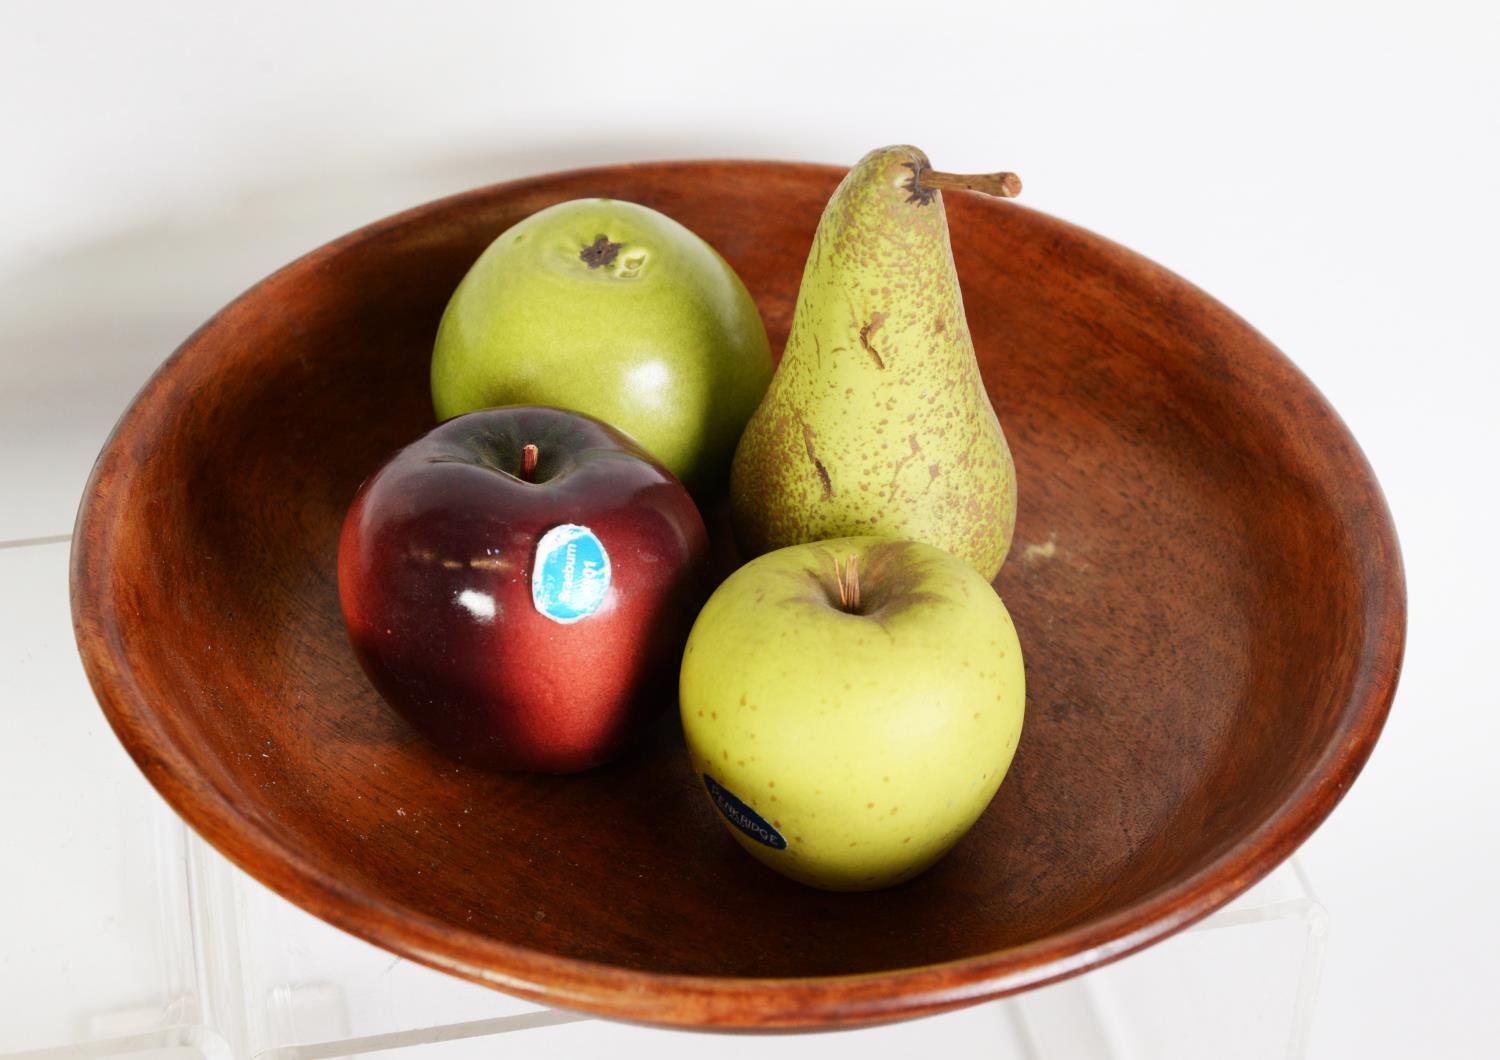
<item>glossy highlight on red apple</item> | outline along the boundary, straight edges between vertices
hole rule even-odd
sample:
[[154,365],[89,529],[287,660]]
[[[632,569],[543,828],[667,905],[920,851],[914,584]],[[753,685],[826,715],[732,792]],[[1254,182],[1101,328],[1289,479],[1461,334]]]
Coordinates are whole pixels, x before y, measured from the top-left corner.
[[708,589],[708,538],[700,513],[682,485],[628,436],[583,414],[537,406],[513,406],[476,411],[447,421],[398,453],[360,488],[342,527],[338,564],[340,599],[349,636],[360,663],[381,695],[446,755],[484,768],[569,773],[597,766],[621,754],[656,716],[674,703],[677,670],[687,633]]

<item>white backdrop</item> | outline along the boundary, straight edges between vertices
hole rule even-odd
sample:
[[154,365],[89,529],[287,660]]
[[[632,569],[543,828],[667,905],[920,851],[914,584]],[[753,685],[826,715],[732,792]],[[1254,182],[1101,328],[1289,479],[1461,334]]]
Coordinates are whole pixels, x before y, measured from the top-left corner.
[[384,214],[462,188],[541,171],[613,161],[715,156],[803,159],[847,164],[880,143],[915,142],[949,171],[1018,170],[1026,180],[1025,202],[1126,243],[1198,283],[1257,325],[1321,387],[1361,442],[1388,494],[1405,552],[1411,604],[1407,667],[1385,737],[1351,794],[1304,850],[1304,862],[1332,915],[1332,937],[1311,1047],[1314,1059],[1492,1056],[1500,1030],[1492,1000],[1500,935],[1499,773],[1491,767],[1500,714],[1491,664],[1500,646],[1494,549],[1500,382],[1495,320],[1500,21],[1493,3],[1132,3],[756,2],[321,4],[267,0],[241,5],[0,3],[0,537],[1,542],[67,534],[90,460],[135,387],[195,324],[260,276],[316,244]]

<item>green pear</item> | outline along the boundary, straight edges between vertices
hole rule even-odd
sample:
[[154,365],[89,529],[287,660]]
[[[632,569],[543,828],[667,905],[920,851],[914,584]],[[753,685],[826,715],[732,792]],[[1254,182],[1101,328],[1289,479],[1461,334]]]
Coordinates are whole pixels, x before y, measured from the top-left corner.
[[731,469],[731,511],[736,539],[749,556],[790,545],[844,536],[873,535],[926,542],[959,556],[988,580],[996,577],[1010,545],[1016,514],[1016,478],[1010,450],[981,378],[965,317],[940,187],[966,187],[1008,196],[1020,188],[1012,173],[970,178],[932,172],[921,150],[898,145],[870,152],[848,173],[825,208],[808,257],[788,340],[779,367],[739,441]]

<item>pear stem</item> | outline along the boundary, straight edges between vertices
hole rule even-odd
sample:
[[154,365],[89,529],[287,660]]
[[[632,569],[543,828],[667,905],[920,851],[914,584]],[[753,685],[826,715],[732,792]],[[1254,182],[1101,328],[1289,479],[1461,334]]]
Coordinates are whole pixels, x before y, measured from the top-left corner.
[[841,609],[848,613],[858,614],[860,602],[859,555],[851,553],[842,567],[835,559],[835,576],[838,589]]
[[527,444],[523,446],[521,463],[520,476],[524,481],[530,482],[534,481],[534,475],[538,460],[538,446],[534,444]]
[[920,172],[919,181],[925,187],[941,189],[945,188],[971,190],[998,197],[1011,198],[1018,196],[1022,187],[1020,177],[1013,172],[967,175],[925,169]]

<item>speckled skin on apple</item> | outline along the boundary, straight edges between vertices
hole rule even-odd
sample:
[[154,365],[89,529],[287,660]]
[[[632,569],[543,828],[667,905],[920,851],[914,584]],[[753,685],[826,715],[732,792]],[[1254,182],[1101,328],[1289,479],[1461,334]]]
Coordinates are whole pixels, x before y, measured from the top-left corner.
[[[705,604],[687,641],[678,691],[683,728],[696,773],[710,776],[785,838],[785,849],[777,849],[724,822],[741,846],[765,864],[802,883],[833,890],[869,890],[905,881],[930,867],[964,835],[988,805],[1013,760],[1023,722],[1025,687],[1021,650],[1011,618],[993,588],[964,562],[925,544],[857,537],[792,547],[761,556],[731,575]],[[860,555],[861,613],[842,611],[836,586],[850,554]]]
[[772,369],[767,337],[754,302],[734,271],[707,243],[681,224],[647,207],[617,200],[581,199],[544,208],[505,231],[484,251],[451,297],[437,332],[431,369],[432,400],[439,420],[491,405],[543,404],[587,413],[631,435],[699,496],[723,482],[738,437],[769,383]]
[[731,500],[736,539],[751,556],[786,545],[850,534],[873,534],[926,541],[961,556],[988,579],[998,574],[1013,535],[1017,484],[1011,454],[982,381],[965,319],[941,194],[916,182],[928,163],[921,151],[905,146],[871,152],[851,171],[828,202],[809,255],[785,352],[767,394],[742,437],[732,465]]

